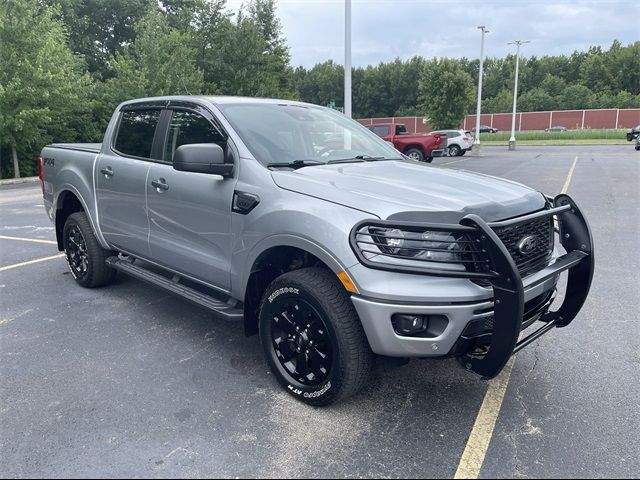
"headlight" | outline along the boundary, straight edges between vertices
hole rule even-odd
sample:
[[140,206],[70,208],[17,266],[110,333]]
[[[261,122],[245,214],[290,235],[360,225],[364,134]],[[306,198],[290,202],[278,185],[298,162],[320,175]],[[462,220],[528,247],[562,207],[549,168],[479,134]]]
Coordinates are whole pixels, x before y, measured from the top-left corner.
[[466,244],[462,235],[455,236],[446,232],[430,231],[419,232],[405,231],[397,229],[389,229],[378,227],[370,227],[369,232],[375,243],[383,254],[389,254],[395,257],[404,257],[408,259],[418,259],[437,262],[462,261]]

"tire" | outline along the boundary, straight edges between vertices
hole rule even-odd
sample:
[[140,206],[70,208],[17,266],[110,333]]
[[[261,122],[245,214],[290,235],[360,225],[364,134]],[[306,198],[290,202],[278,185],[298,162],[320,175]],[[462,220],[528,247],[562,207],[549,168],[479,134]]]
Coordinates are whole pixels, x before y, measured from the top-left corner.
[[413,159],[421,162],[425,160],[423,152],[419,149],[415,148],[412,148],[407,150],[403,153]]
[[425,160],[426,163],[431,163],[433,161],[433,157],[429,156],[431,157],[426,157]]
[[461,154],[462,149],[457,145],[456,146],[455,144],[448,147],[449,151],[449,156],[453,157],[460,156]]
[[326,406],[355,394],[368,383],[373,369],[374,357],[359,319],[348,294],[331,271],[320,268],[304,268],[286,273],[277,278],[267,287],[261,302],[259,317],[259,325],[261,342],[271,370],[284,389],[296,399],[312,406]]
[[105,262],[106,258],[117,253],[103,249],[97,240],[85,212],[78,212],[69,216],[65,223],[63,231],[63,244],[69,270],[78,284],[87,288],[93,288],[103,286],[112,282],[116,275],[116,271],[108,267]]
[[461,150],[461,154],[460,152],[459,156],[464,156],[466,154],[467,150]]

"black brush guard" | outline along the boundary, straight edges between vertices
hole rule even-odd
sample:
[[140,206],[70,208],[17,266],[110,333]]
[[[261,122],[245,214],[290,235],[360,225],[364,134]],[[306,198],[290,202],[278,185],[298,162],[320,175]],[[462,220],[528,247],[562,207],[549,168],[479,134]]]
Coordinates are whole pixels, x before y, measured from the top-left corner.
[[[554,328],[562,328],[570,324],[582,307],[590,290],[594,269],[593,243],[590,229],[586,220],[573,200],[567,194],[560,194],[552,200],[552,208],[501,222],[487,223],[475,214],[467,215],[457,224],[414,224],[383,221],[364,221],[355,226],[350,235],[351,246],[362,264],[370,268],[440,276],[489,280],[494,293],[494,310],[493,329],[486,353],[480,356],[467,353],[458,358],[460,363],[467,369],[487,378],[492,378],[499,374],[511,356]],[[358,233],[364,226],[374,226],[390,228],[400,228],[407,227],[448,232],[474,233],[473,237],[488,257],[491,268],[489,272],[454,271],[428,267],[411,267],[386,264],[369,260],[360,250]],[[523,280],[513,259],[505,246],[492,228],[515,226],[532,220],[555,215],[561,244],[567,252],[549,265]],[[539,320],[546,324],[520,340],[524,311],[524,294],[525,290],[557,276],[568,270],[568,279],[564,301],[557,310],[544,313]]]

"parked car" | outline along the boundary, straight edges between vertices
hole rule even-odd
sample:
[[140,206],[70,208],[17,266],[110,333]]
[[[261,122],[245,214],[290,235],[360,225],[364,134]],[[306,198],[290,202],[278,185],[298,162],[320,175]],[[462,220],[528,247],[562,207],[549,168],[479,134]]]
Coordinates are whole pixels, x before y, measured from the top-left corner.
[[627,141],[631,141],[639,136],[640,136],[640,125],[637,125],[628,131],[626,134]]
[[467,151],[472,150],[473,144],[473,138],[470,131],[460,130],[443,130],[430,133],[447,135],[447,151],[450,156],[463,156]]
[[[116,108],[101,144],[52,144],[45,147],[38,160],[45,210],[55,226],[58,249],[65,252],[70,273],[80,286],[90,288],[110,284],[119,271],[201,306],[221,317],[239,321],[248,335],[258,334],[273,376],[291,396],[316,407],[344,399],[369,384],[375,359],[456,357],[465,369],[488,378],[498,375],[513,354],[555,327],[567,327],[579,312],[589,292],[594,267],[590,229],[577,204],[564,193],[553,198],[515,182],[469,172],[437,168],[408,159],[364,127],[331,109],[293,101],[230,97],[174,96],[127,101]],[[569,271],[564,300],[552,311],[559,274]],[[40,286],[55,291],[58,285]],[[73,311],[74,296],[67,298]]]
[[551,127],[547,128],[546,127],[545,132],[562,132],[567,131],[567,128],[563,126],[553,126]]
[[365,126],[367,128],[387,142],[391,142],[397,150],[417,161],[422,161],[431,162],[434,156],[442,156],[446,147],[446,137],[431,133],[427,134],[413,133],[408,133],[405,125],[400,123],[386,123]]
[[640,150],[640,136],[639,134],[636,138],[635,146],[635,150]]
[[496,128],[490,126],[482,125],[481,125],[480,128],[480,133],[497,133],[500,131]]

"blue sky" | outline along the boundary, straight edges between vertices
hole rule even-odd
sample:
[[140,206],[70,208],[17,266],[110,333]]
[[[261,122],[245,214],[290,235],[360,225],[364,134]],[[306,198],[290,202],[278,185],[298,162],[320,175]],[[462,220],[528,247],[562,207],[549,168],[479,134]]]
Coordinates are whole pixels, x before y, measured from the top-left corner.
[[[624,45],[640,39],[640,27],[639,6],[635,0],[619,1],[523,1],[487,0],[483,1],[375,0],[352,0],[352,31],[353,65],[360,66],[392,60],[396,57],[407,58],[416,55],[479,58],[480,34],[476,25],[485,25],[492,31],[486,36],[485,55],[501,57],[514,50],[506,43],[515,39],[532,40],[522,50],[524,55],[569,54],[576,50],[586,50],[591,44],[608,47],[617,37]],[[278,0],[278,12],[292,57],[292,65],[309,67],[318,62],[330,59],[343,63],[344,37],[344,0]],[[228,0],[230,9],[236,10],[242,0]]]

